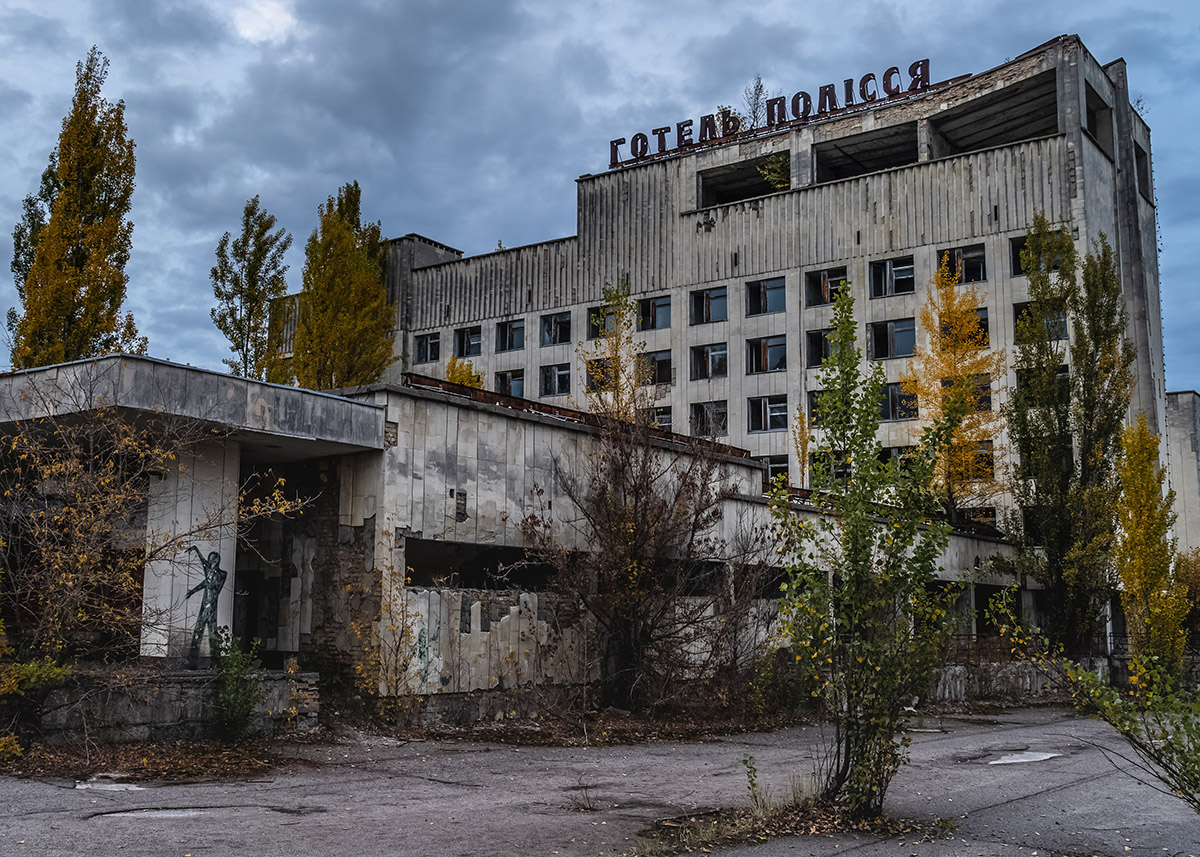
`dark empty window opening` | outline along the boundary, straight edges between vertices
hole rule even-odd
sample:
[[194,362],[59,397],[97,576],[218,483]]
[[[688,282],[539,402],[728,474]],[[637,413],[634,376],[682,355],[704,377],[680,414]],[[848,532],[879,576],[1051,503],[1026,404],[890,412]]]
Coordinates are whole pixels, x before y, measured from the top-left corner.
[[916,396],[903,390],[903,385],[899,383],[886,384],[880,400],[880,421],[887,421],[916,419],[918,413]]
[[785,278],[780,277],[766,280],[747,283],[747,300],[746,315],[751,316],[783,312],[786,308],[785,289]]
[[946,262],[952,275],[957,274],[957,283],[975,283],[987,281],[985,247],[981,244],[964,247],[940,250],[937,257],[940,264]]
[[807,330],[805,338],[805,367],[810,368],[819,367],[831,354],[831,342],[830,337],[832,329]]
[[763,432],[787,430],[787,402],[786,395],[749,398],[748,403],[748,431],[753,432]]
[[1134,146],[1136,175],[1139,192],[1145,199],[1153,204],[1153,193],[1149,154],[1135,141]]
[[[1019,344],[1027,344],[1035,340],[1037,330],[1031,330],[1030,326],[1034,324],[1033,307],[1031,302],[1014,303],[1013,310],[1015,322],[1014,329],[1014,341]],[[1046,340],[1051,341],[1060,341],[1068,338],[1066,313],[1064,309],[1053,309],[1046,312],[1043,316],[1043,324]]]
[[672,353],[669,349],[660,351],[645,352],[637,356],[639,380],[642,384],[673,384],[672,359]]
[[670,296],[660,296],[638,300],[638,330],[668,329],[671,325]]
[[955,107],[939,112],[931,130],[931,159],[999,146],[1059,133],[1056,72],[1052,69],[1038,75],[1008,84],[994,92],[971,99]]
[[786,350],[786,335],[768,337],[748,340],[747,345],[747,373],[752,374],[785,371],[787,367]]
[[455,355],[459,358],[467,358],[481,355],[481,327],[479,325],[455,330]]
[[708,345],[691,347],[691,380],[707,379],[727,376],[727,343],[715,343]]
[[778,171],[775,165],[779,162],[779,155],[787,152],[772,154],[730,165],[703,171],[697,174],[700,208],[726,204],[771,194],[788,189],[774,185],[764,174],[775,175]]
[[915,278],[913,257],[907,256],[871,263],[871,298],[878,298],[901,294],[911,294],[915,289]]
[[594,358],[586,361],[586,371],[585,380],[587,392],[611,392],[615,387],[615,380],[613,376],[613,361],[609,358]]
[[496,352],[502,352],[520,350],[524,348],[525,323],[523,319],[507,321],[497,323]]
[[587,339],[597,339],[602,333],[606,334],[612,332],[617,327],[617,313],[615,309],[605,306],[595,306],[588,309],[588,322]]
[[822,390],[811,390],[806,393],[806,410],[808,419],[811,424],[816,424],[819,418],[821,401],[824,391]]
[[788,459],[788,455],[769,455],[758,457],[754,459],[765,464],[767,468],[766,477],[768,483],[772,483],[778,477],[783,477],[786,481],[789,472]]
[[816,165],[816,181],[823,182],[838,180],[917,163],[918,159],[917,122],[909,122],[876,130],[817,143],[813,147]]
[[440,362],[440,342],[439,333],[429,333],[415,336],[414,347],[415,352],[414,363]]
[[542,316],[541,323],[541,345],[546,346],[569,343],[571,338],[570,329],[570,312],[562,312],[549,315]]
[[524,371],[519,369],[496,373],[496,383],[495,388],[498,393],[519,398],[524,398]]
[[1113,159],[1113,135],[1112,110],[1104,100],[1093,88],[1090,84],[1085,82],[1086,94],[1086,117],[1085,130],[1087,134],[1109,158]]
[[868,324],[870,358],[877,360],[889,358],[910,356],[914,353],[915,343],[915,320],[911,318]]
[[570,364],[543,365],[540,369],[540,394],[545,397],[565,395],[570,395]]
[[1025,250],[1027,242],[1027,236],[1020,236],[1010,239],[1010,248],[1011,270],[1013,276],[1024,276],[1024,267],[1021,258],[1021,254]]
[[726,400],[696,403],[691,405],[691,431],[694,436],[713,437],[726,435],[728,430],[728,409]]
[[690,296],[691,301],[691,324],[695,325],[723,321],[727,320],[727,289],[723,287],[718,287],[693,291]]
[[[489,546],[414,538],[404,538],[404,558],[409,571],[410,585],[418,587],[508,590],[545,590],[554,572],[548,565],[527,561],[525,548]],[[506,603],[502,613],[492,616],[492,622],[509,616],[509,608]],[[469,605],[464,597],[464,615],[470,616]],[[481,619],[485,624],[488,618],[486,608]],[[470,630],[469,625],[461,630],[465,633]]]
[[816,306],[832,304],[835,300],[837,295],[847,284],[847,271],[845,267],[809,272],[805,275],[805,300],[806,306]]

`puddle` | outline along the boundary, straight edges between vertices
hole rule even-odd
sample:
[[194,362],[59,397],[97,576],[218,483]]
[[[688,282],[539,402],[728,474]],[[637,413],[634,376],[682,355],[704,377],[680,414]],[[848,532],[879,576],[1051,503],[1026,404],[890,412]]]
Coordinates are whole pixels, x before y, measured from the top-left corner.
[[138,818],[161,819],[174,819],[195,817],[206,814],[207,810],[190,808],[170,809],[163,809],[140,809],[120,811],[103,814],[97,817],[106,818]]
[[989,765],[1017,764],[1042,761],[1061,756],[1061,753],[1038,752],[1026,751],[1024,752],[1012,753],[1004,756],[999,759],[988,762]]

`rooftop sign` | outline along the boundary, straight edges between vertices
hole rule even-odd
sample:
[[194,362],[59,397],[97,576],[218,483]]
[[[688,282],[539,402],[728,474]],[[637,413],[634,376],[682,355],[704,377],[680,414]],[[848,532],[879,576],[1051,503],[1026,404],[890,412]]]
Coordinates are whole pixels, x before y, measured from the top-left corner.
[[[930,85],[929,58],[912,62],[908,70],[908,84],[905,89],[902,71],[896,66],[888,68],[879,78],[872,72],[857,79],[845,79],[840,87],[832,82],[819,88],[814,112],[814,100],[808,91],[798,91],[790,99],[780,96],[766,100],[766,128],[804,122],[812,118],[846,108],[925,89]],[[697,129],[691,119],[650,130],[650,134],[638,132],[629,140],[628,157],[624,157],[621,147],[627,143],[624,137],[610,140],[610,169],[650,157],[722,140],[749,129],[742,129],[740,117],[728,111],[700,116]]]

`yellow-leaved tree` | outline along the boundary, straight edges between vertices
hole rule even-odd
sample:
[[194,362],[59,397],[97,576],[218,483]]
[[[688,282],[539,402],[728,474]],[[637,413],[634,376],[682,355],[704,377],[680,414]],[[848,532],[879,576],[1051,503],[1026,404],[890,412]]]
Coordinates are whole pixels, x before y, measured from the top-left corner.
[[1115,550],[1115,561],[1121,584],[1121,597],[1126,617],[1133,657],[1164,679],[1173,680],[1181,671],[1187,635],[1185,622],[1191,607],[1187,583],[1177,575],[1174,540],[1169,534],[1176,517],[1172,509],[1175,496],[1173,489],[1163,493],[1164,474],[1158,463],[1159,439],[1149,428],[1144,414],[1139,414],[1135,423],[1122,431],[1121,452],[1115,468],[1121,491],[1117,507],[1119,527]]
[[[378,383],[385,369],[395,360],[390,332],[394,313],[383,282],[383,248],[380,223],[362,223],[360,207],[361,191],[356,181],[344,186],[318,208],[319,223],[307,241],[290,371],[299,387],[321,390]],[[268,369],[268,380],[279,380]]]
[[483,389],[484,385],[482,373],[476,370],[470,360],[460,359],[455,355],[451,355],[446,368],[446,380],[452,383],[463,385],[476,389]]
[[135,174],[134,142],[127,137],[123,100],[112,104],[100,94],[108,72],[108,61],[95,46],[77,67],[75,94],[37,198],[26,198],[23,218],[15,230],[13,270],[22,308],[9,311],[8,324],[13,339],[11,356],[14,367],[23,368],[59,363],[120,351],[145,354],[147,340],[139,336],[131,313],[121,314],[127,283],[125,268],[130,252],[133,224],[127,221]]
[[934,486],[943,493],[945,509],[953,523],[961,523],[971,518],[973,510],[991,506],[1002,489],[995,467],[1002,414],[992,403],[992,380],[1005,377],[1005,354],[990,349],[984,297],[970,284],[962,283],[961,269],[952,268],[948,252],[933,277],[920,317],[927,339],[916,351],[910,372],[902,379],[904,392],[914,398],[921,418],[935,423],[951,412],[964,414],[946,447],[939,453]]

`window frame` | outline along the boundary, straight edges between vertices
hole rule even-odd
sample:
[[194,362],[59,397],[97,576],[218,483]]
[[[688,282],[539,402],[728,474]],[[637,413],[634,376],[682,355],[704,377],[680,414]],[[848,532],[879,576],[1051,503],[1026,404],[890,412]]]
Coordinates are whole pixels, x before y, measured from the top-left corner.
[[[880,299],[899,295],[915,293],[916,281],[914,256],[908,255],[879,260],[870,263],[870,299]],[[907,288],[897,289],[896,284],[898,279],[909,283]],[[908,269],[908,276],[896,277],[897,269]]]
[[[525,350],[525,318],[503,320],[496,323],[496,353],[502,353]],[[513,344],[519,335],[519,344]]]
[[[901,318],[868,323],[868,342],[871,360],[879,360],[912,357],[915,352],[916,329],[914,317]],[[911,350],[905,353],[897,353],[896,334],[898,326],[905,326],[911,328],[912,345]],[[877,331],[883,327],[886,331],[887,353],[880,355],[878,351],[879,334]]]
[[[525,398],[524,391],[524,368],[498,371],[494,376],[495,391],[499,394],[519,398]],[[520,392],[513,392],[513,382],[518,382],[520,386]]]
[[[728,376],[728,342],[719,342],[702,345],[692,346],[689,351],[689,380],[709,380]],[[721,361],[721,372],[713,372],[714,359],[719,353]],[[702,375],[699,370],[702,361],[705,369]],[[700,360],[702,354],[704,361]]]
[[[728,400],[713,400],[704,402],[693,402],[690,407],[690,426],[692,435],[700,437],[719,437],[728,435]],[[720,429],[711,431],[700,431],[697,429],[714,429]]]
[[454,330],[454,352],[457,359],[467,359],[482,355],[482,325],[472,325]]
[[440,331],[414,335],[414,365],[418,365],[430,363],[440,363]]
[[[541,365],[539,375],[539,398],[545,398],[571,395],[570,363]],[[565,386],[563,382],[565,378]]]
[[916,396],[911,393],[904,392],[902,383],[894,382],[885,385],[881,396],[879,422],[897,422],[909,420],[914,420],[918,418],[918,405]]
[[[786,291],[786,277],[780,276],[746,282],[746,317],[752,317],[782,313],[786,311],[787,302]],[[771,309],[771,303],[774,296],[777,307]]]
[[[752,338],[746,341],[746,375],[768,374],[787,371],[787,349],[786,334],[778,334],[769,336]],[[772,369],[770,358],[773,351],[777,354],[782,353],[782,363]]]
[[[669,384],[674,383],[673,374],[672,352],[669,348],[659,350],[643,352],[636,356],[639,363],[639,376],[645,386]],[[648,370],[643,373],[642,368],[648,365]],[[665,381],[661,378],[665,374]],[[665,371],[662,367],[665,362]]]
[[570,311],[555,312],[541,315],[540,336],[541,347],[551,347],[557,345],[569,344],[571,340],[571,315]]
[[[809,271],[805,275],[805,307],[811,307],[832,305],[842,289],[848,287],[849,283],[846,266]],[[817,295],[817,301],[813,300],[813,295]],[[839,271],[841,276],[834,277]]]
[[747,424],[749,433],[763,433],[787,431],[787,394],[776,394],[764,396],[750,397],[747,401],[748,419]]
[[[939,268],[946,255],[950,255],[950,269],[952,273],[957,274],[956,284],[987,283],[987,262],[986,245],[982,243],[968,245],[939,249],[936,258]],[[981,275],[972,279],[972,272],[977,264]]]
[[[822,328],[805,331],[805,368],[819,368],[832,353],[832,343],[831,338],[832,328]],[[819,354],[819,358],[814,361],[814,350]],[[814,349],[814,345],[819,342],[819,347]]]
[[[728,287],[723,286],[692,290],[689,297],[689,317],[691,326],[723,322],[728,320]],[[719,299],[723,308],[721,317],[714,317],[713,312],[714,299]]]
[[640,299],[638,303],[638,320],[637,327],[638,331],[669,329],[671,325],[671,296],[667,294]]

